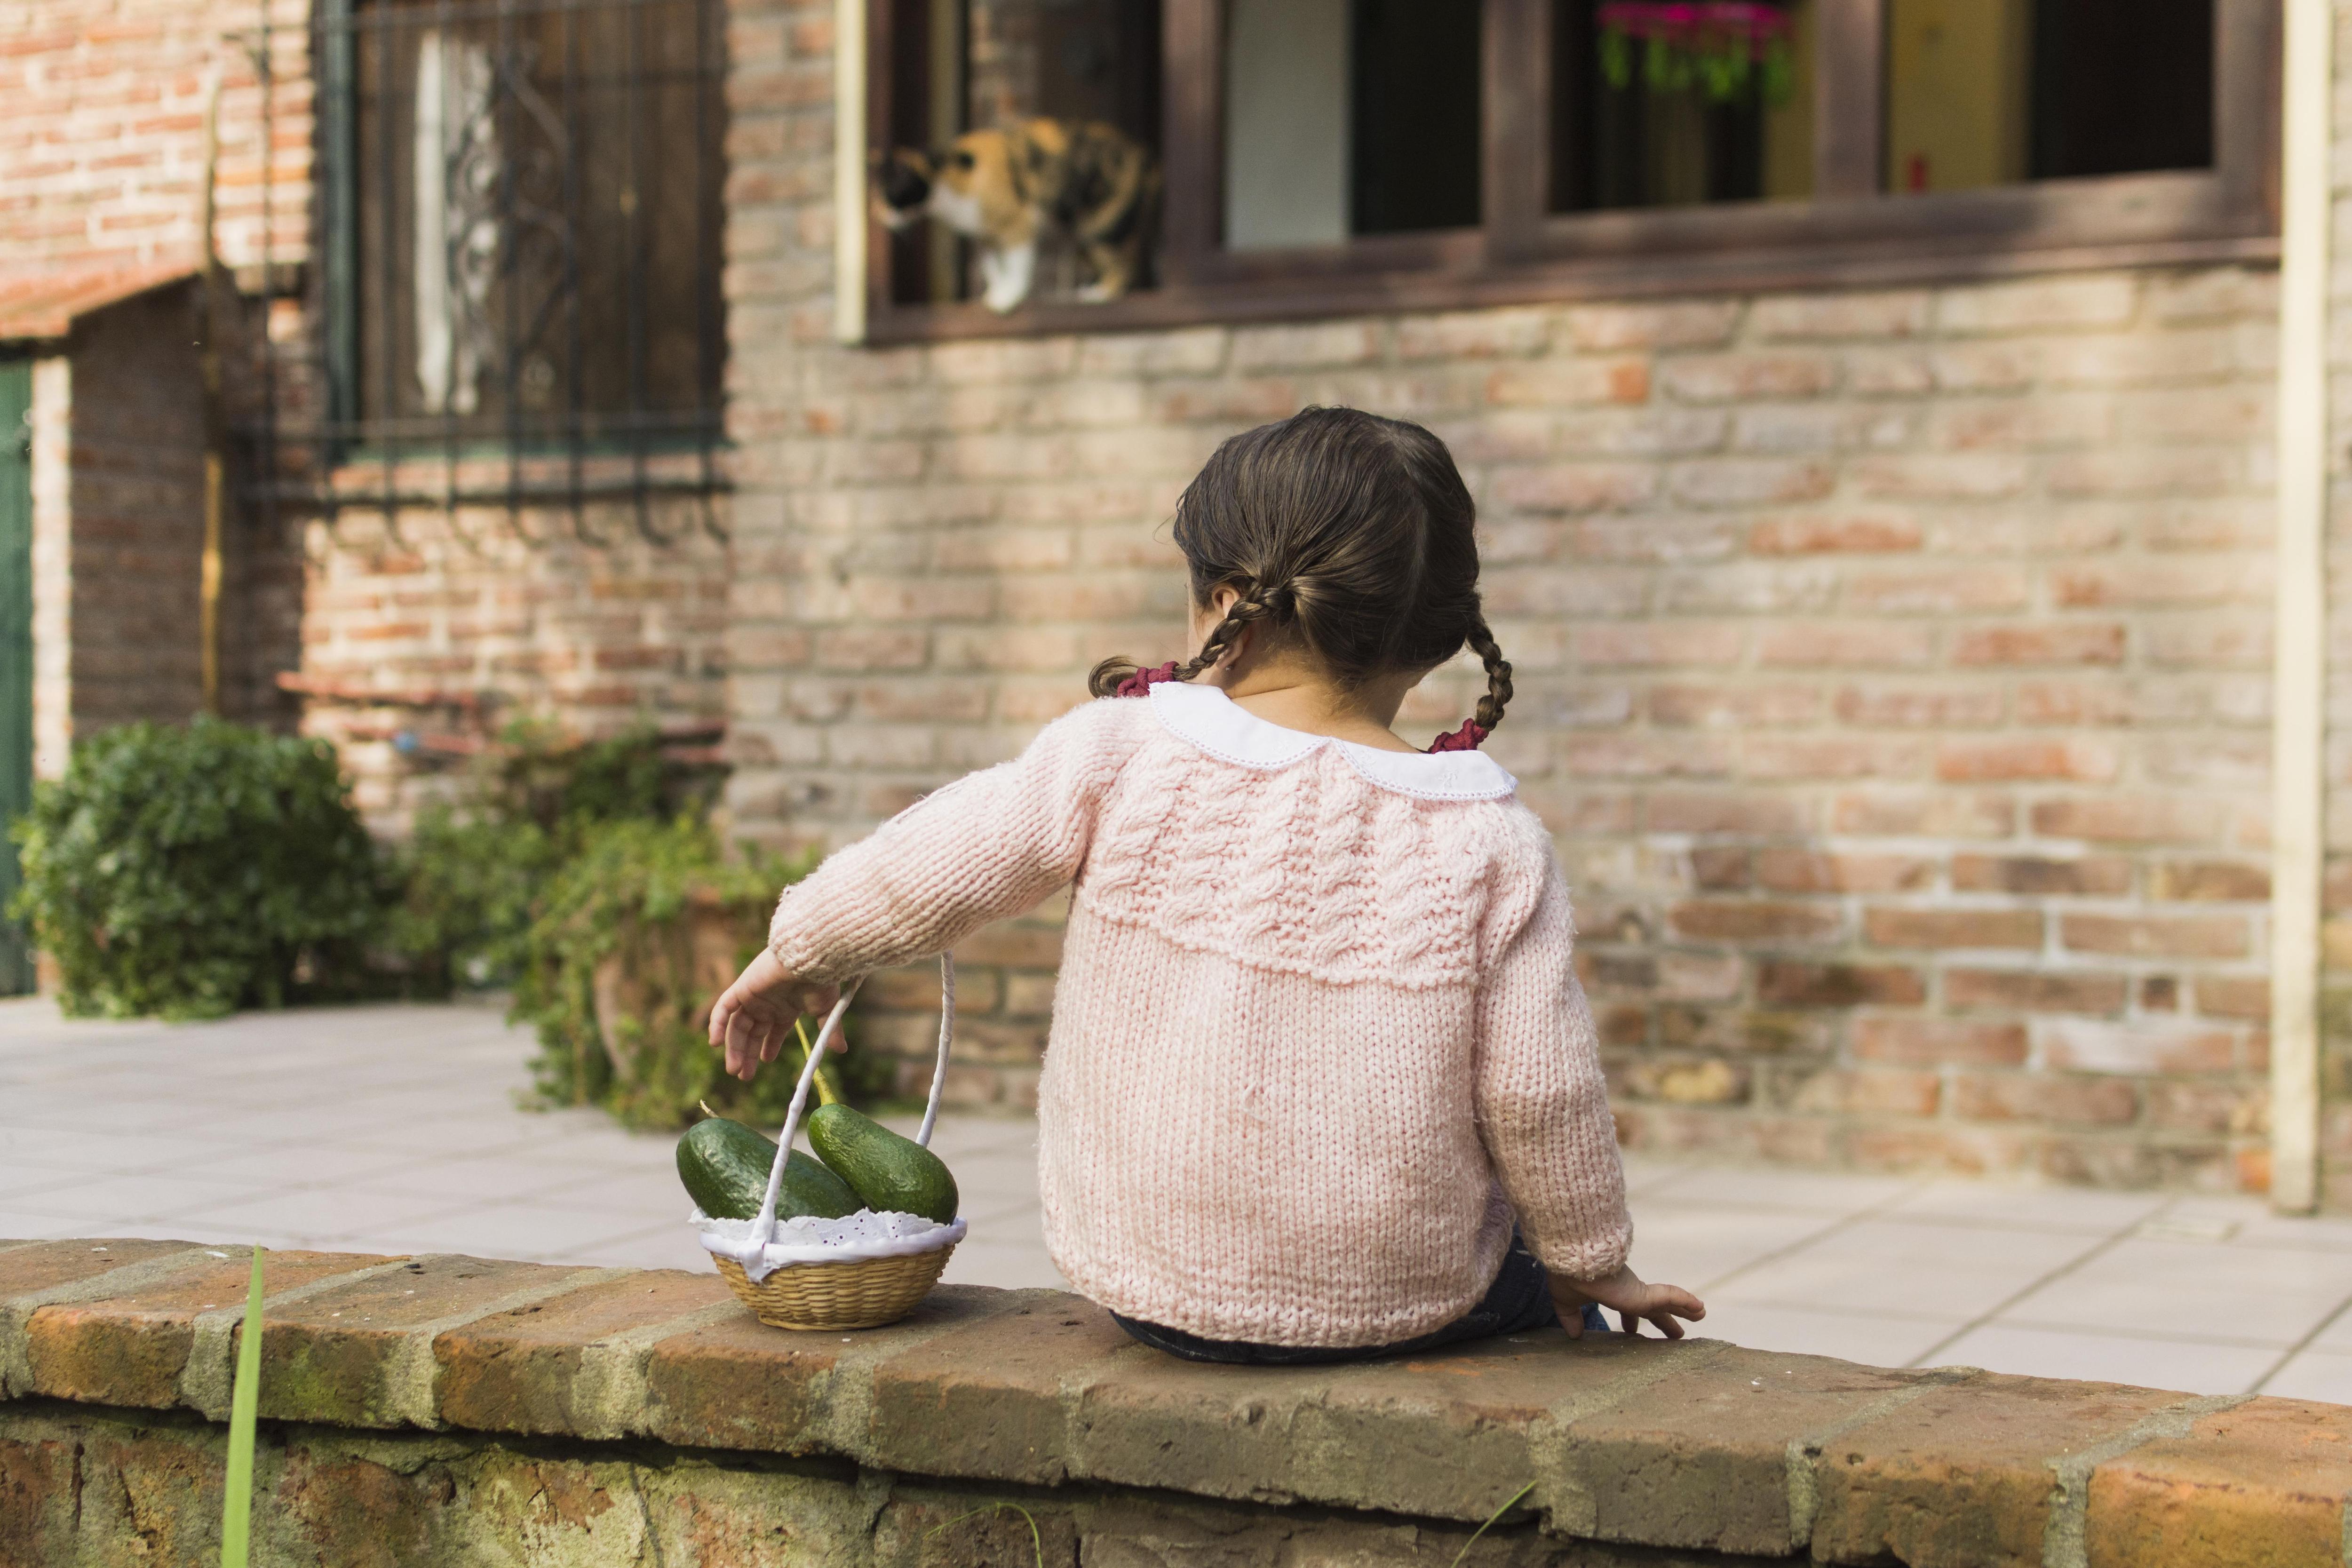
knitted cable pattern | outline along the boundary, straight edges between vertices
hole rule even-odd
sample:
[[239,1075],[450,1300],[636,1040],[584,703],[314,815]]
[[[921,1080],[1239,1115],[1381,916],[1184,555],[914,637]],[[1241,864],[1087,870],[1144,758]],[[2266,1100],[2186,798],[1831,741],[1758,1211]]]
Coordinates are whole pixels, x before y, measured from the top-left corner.
[[[1590,1009],[1574,973],[1569,895],[1541,824],[1502,786],[1485,799],[1420,796],[1370,777],[1341,748],[1246,719],[1230,721],[1273,763],[1211,753],[1167,717],[1223,700],[1192,697],[1184,704],[1097,700],[1048,726],[1020,758],[936,792],[786,892],[772,925],[772,948],[798,974],[833,980],[928,956],[1075,883],[1040,1100],[1041,1184],[1051,1254],[1076,1287],[1116,1311],[1203,1335],[1282,1344],[1360,1345],[1400,1340],[1450,1321],[1475,1301],[1498,1266],[1515,1217],[1539,1258],[1570,1278],[1595,1278],[1622,1264],[1632,1236]],[[1492,764],[1394,754],[1432,772]]]

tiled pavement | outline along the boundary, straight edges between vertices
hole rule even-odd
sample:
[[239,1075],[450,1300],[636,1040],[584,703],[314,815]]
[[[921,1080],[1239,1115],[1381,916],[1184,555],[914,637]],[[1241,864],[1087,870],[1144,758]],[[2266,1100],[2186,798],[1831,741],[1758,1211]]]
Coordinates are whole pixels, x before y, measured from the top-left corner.
[[[381,1006],[257,1015],[192,1026],[60,1020],[46,1001],[0,1001],[0,1237],[143,1236],[379,1251],[446,1250],[541,1260],[656,1267],[701,1267],[672,1169],[670,1138],[626,1134],[595,1111],[523,1109],[530,1041],[487,1005]],[[1747,1344],[1887,1364],[1970,1364],[2010,1372],[2122,1381],[2200,1393],[2262,1392],[2352,1403],[2352,1219],[2282,1220],[2251,1199],[2096,1192],[1703,1166],[1643,1159],[1629,1163],[1640,1270],[1699,1290],[1711,1308],[1704,1331]],[[951,1260],[950,1280],[1004,1285],[1060,1284],[1039,1237],[1032,1124],[1015,1119],[943,1117],[935,1144],[955,1167],[973,1232]]]

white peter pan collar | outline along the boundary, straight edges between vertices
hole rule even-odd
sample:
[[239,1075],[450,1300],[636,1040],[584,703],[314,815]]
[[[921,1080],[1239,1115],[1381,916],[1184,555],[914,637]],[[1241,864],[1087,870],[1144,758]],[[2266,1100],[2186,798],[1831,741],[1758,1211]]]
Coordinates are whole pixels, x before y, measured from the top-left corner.
[[1413,797],[1439,800],[1499,799],[1514,793],[1517,781],[1492,758],[1480,752],[1396,752],[1279,727],[1244,710],[1214,687],[1179,681],[1162,681],[1149,688],[1155,715],[1166,729],[1210,755],[1244,766],[1272,771],[1291,765],[1326,747],[1335,748],[1363,778],[1377,786]]

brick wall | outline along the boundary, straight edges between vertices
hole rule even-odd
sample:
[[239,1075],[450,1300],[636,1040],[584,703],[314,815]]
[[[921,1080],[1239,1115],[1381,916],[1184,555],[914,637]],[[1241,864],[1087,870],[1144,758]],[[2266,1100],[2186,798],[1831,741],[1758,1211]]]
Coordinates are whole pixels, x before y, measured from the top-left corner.
[[[947,778],[1005,757],[1073,701],[1095,658],[1176,652],[1183,584],[1160,527],[1181,485],[1222,437],[1310,402],[1345,402],[1426,421],[1453,442],[1485,515],[1490,608],[1522,692],[1495,747],[1554,829],[1579,890],[1585,962],[1629,1141],[1817,1163],[2001,1171],[2110,1182],[2261,1184],[2271,280],[2257,268],[2084,273],[1944,289],[1559,306],[853,352],[830,344],[831,7],[818,0],[736,0],[730,29],[729,378],[736,543],[645,544],[616,517],[587,545],[561,514],[370,515],[255,538],[249,689],[294,660],[314,684],[397,692],[483,690],[596,731],[642,717],[730,716],[734,825],[773,841],[838,844]],[[0,276],[163,254],[191,239],[203,72],[225,61],[224,250],[254,258],[262,135],[250,69],[216,39],[258,10],[43,0],[0,21]],[[1050,1005],[1057,923],[1051,909],[971,943],[959,1100],[1026,1099]],[[387,735],[440,721],[410,707],[314,704],[311,727],[347,739],[370,810],[396,827],[415,796]],[[274,169],[281,261],[301,258],[310,131],[299,34],[281,34]],[[920,1056],[930,978],[877,982],[867,1038]],[[1407,709],[1408,728],[1450,728],[1475,689],[1467,667],[1442,672]],[[282,301],[271,324],[298,372],[315,314]]]
[[[2352,599],[2338,585],[2330,592],[2326,629],[2327,738],[2325,749],[2326,870],[2324,887],[2321,1059],[2323,1110],[2320,1153],[2322,1199],[2330,1208],[2352,1208],[2352,726],[2347,726],[2347,693],[2352,693]],[[2342,322],[2352,314],[2352,281],[2339,268],[2331,275],[2329,310],[2336,329],[2330,336],[2329,516],[2324,546],[2332,584],[2342,585],[2348,550],[2352,550],[2352,344],[2342,336]],[[2333,7],[2337,55],[2334,72],[2339,86],[2352,77],[2352,5],[2340,0]],[[2352,111],[2340,94],[2333,113],[2338,132],[2336,159],[2346,156],[2343,134]],[[2339,236],[2352,204],[2339,179],[2335,188],[2335,219]],[[2335,240],[2340,260],[2344,241]]]
[[[167,0],[35,0],[0,14],[0,281],[67,279],[162,262],[194,266],[201,255],[205,107],[215,75],[221,82],[217,245],[227,265],[248,269],[262,258],[264,138],[269,142],[271,258],[299,264],[307,245],[311,134],[305,5],[282,0],[184,5]],[[197,566],[202,537],[202,408],[196,342],[202,331],[193,289],[175,286],[82,317],[68,339],[45,345],[37,395],[40,589],[37,651],[37,767],[55,774],[75,733],[136,718],[183,720],[201,704]],[[223,700],[230,717],[274,721],[289,715],[272,677],[294,662],[301,574],[291,540],[236,506],[235,479],[224,542]],[[259,392],[250,355],[259,338],[259,306],[241,300],[223,326],[236,414],[250,414]],[[276,21],[269,52],[276,87],[266,120],[255,47],[265,15]]]
[[[1055,1291],[941,1287],[898,1324],[852,1332],[780,1332],[755,1322],[712,1271],[589,1269],[438,1255],[395,1258],[289,1250],[265,1259],[252,1518],[257,1559],[291,1564],[567,1563],[574,1567],[1003,1564],[1335,1563],[1387,1568],[1474,1561],[1540,1568],[1756,1568],[1767,1563],[1956,1568],[2035,1562],[2199,1568],[2339,1564],[2352,1552],[2352,1407],[2270,1397],[2208,1396],[1948,1368],[1888,1370],[1696,1338],[1677,1343],[1598,1334],[1572,1346],[1556,1328],[1375,1364],[1220,1374],[1140,1353],[1099,1305]],[[0,1563],[215,1563],[245,1253],[178,1242],[116,1239],[0,1243]]]
[[75,734],[138,719],[184,720],[201,707],[199,608],[203,516],[203,408],[193,287],[183,285],[152,292],[83,318],[70,340],[69,494],[71,548],[70,721]]
[[[636,535],[627,507],[591,506],[579,528],[570,512],[420,511],[387,529],[379,512],[348,510],[331,525],[289,509],[270,513],[240,483],[228,531],[224,683],[231,716],[290,725],[305,710],[277,685],[282,671],[335,689],[492,695],[491,715],[542,710],[589,734],[639,721],[719,717],[725,550],[693,510],[659,505],[650,521],[682,542],[658,547]],[[213,72],[222,82],[216,245],[249,289],[265,250],[296,296],[241,303],[226,353],[232,417],[249,428],[262,413],[259,342],[276,344],[275,396],[289,426],[319,419],[321,276],[307,263],[313,227],[309,7],[302,0],[37,0],[0,14],[0,282],[200,256],[204,107]],[[201,533],[194,321],[184,290],[93,316],[64,351],[43,416],[56,426],[59,479],[42,512],[47,584],[71,584],[70,604],[42,592],[43,768],[59,768],[73,726],[186,715],[198,704],[194,553]],[[331,700],[311,703],[308,727],[344,742],[364,806],[389,830],[404,823],[417,766],[383,738],[404,731],[479,733],[444,709]],[[251,48],[266,15],[273,24],[268,113]],[[277,454],[288,477],[317,479],[312,453],[289,445]],[[376,476],[353,468],[339,483],[365,491]]]
[[380,513],[362,510],[310,525],[301,675],[329,688],[493,698],[478,720],[451,703],[407,701],[395,706],[340,698],[314,703],[307,728],[337,740],[359,785],[359,804],[380,828],[400,830],[413,807],[442,787],[429,752],[412,763],[395,749],[396,736],[476,738],[516,713],[551,714],[580,734],[609,733],[640,721],[723,721],[727,547],[702,529],[691,503],[656,501],[652,525],[673,543],[653,543],[635,532],[627,506],[592,505],[583,520],[587,544],[567,512],[526,510],[513,519],[500,507],[400,512],[388,531]]
[[263,128],[258,74],[244,43],[225,38],[233,30],[256,36],[266,15],[275,21],[271,62],[277,84],[270,132],[276,255],[299,259],[304,247],[312,139],[308,87],[308,5],[301,0],[21,0],[0,9],[0,281],[84,268],[192,258],[200,254],[204,112],[212,72],[221,79],[219,209],[221,254],[234,267],[260,259]]
[[[146,292],[81,317],[68,338],[36,361],[34,412],[36,773],[44,777],[62,773],[72,741],[102,727],[140,720],[182,721],[202,708],[200,582],[203,533],[203,414],[195,288],[185,281]],[[267,721],[284,708],[268,673],[290,662],[293,632],[280,604],[289,558],[232,510],[225,518],[221,668],[223,712],[235,719]]]
[[[1012,753],[1041,721],[1082,699],[1082,671],[1104,653],[1173,653],[1183,586],[1160,524],[1181,484],[1223,436],[1310,403],[1347,403],[1427,422],[1450,441],[1481,504],[1491,613],[1520,694],[1493,747],[1555,830],[1580,899],[1583,956],[1628,1142],[1822,1163],[2021,1173],[2107,1183],[2262,1183],[2272,277],[2244,268],[2076,274],[1958,288],[1511,309],[1286,325],[845,351],[822,343],[828,227],[822,14],[746,5],[739,27],[730,296],[740,362],[795,332],[790,373],[743,377],[734,420],[746,447],[733,644],[737,821],[772,837],[839,842],[946,778]],[[968,1061],[1006,1061],[960,1091],[1022,1099],[1050,998],[1051,919],[975,942]],[[919,1051],[929,981],[914,974],[877,994],[868,1030]],[[1407,708],[1407,732],[1451,727],[1470,700],[1466,671],[1447,671]]]

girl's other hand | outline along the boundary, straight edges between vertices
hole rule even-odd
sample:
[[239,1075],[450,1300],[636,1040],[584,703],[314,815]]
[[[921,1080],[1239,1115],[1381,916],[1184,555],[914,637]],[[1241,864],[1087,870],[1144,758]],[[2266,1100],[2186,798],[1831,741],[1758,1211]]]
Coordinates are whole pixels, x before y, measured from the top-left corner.
[[[838,999],[838,986],[803,981],[791,973],[765,948],[712,1005],[709,1032],[710,1046],[724,1051],[726,1072],[748,1083],[761,1064],[775,1059],[796,1018],[803,1014],[825,1014]],[[836,1035],[832,1048],[845,1049],[845,1042]]]
[[1622,1267],[1612,1274],[1593,1280],[1572,1280],[1557,1274],[1550,1276],[1550,1289],[1564,1327],[1571,1338],[1582,1337],[1581,1308],[1591,1303],[1617,1311],[1623,1331],[1639,1337],[1643,1321],[1652,1322],[1665,1338],[1681,1339],[1685,1333],[1681,1320],[1704,1320],[1706,1308],[1697,1297],[1676,1286],[1644,1283],[1629,1267]]

